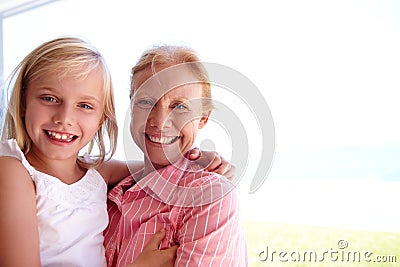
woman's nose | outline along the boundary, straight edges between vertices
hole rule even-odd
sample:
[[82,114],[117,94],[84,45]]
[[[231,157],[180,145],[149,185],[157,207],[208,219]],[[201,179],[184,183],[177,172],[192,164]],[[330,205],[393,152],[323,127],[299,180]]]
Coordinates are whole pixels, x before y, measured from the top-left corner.
[[156,127],[156,128],[161,130],[166,127],[169,127],[170,125],[171,120],[169,111],[166,109],[161,107],[155,106],[151,111],[150,113],[147,121],[151,127]]

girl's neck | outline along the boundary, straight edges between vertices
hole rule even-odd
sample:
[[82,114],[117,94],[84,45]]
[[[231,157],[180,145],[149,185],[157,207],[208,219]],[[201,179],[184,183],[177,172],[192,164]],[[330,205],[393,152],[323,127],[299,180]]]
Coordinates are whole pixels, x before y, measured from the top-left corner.
[[76,158],[67,159],[59,160],[51,159],[39,156],[32,152],[29,152],[26,156],[28,161],[36,170],[41,172],[52,176],[57,178],[66,184],[72,184],[80,180],[85,174],[87,170],[80,166],[77,162]]

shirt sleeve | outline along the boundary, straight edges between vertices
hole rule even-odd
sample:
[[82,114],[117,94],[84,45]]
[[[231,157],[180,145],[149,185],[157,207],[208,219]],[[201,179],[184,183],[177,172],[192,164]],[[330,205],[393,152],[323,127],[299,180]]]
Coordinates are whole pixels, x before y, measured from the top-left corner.
[[180,221],[182,223],[178,226],[176,238],[179,244],[175,266],[247,266],[247,245],[244,233],[240,223],[239,214],[239,205],[237,197],[237,190],[234,188],[228,192],[224,193],[224,196],[218,198],[212,197],[216,201],[206,204],[182,209]]

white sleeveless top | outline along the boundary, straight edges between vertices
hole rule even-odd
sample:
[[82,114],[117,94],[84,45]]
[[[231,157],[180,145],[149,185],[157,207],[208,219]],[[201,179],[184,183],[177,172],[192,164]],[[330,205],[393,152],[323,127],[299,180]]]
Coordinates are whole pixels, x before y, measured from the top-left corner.
[[41,266],[74,266],[95,267],[106,266],[105,254],[103,244],[103,231],[106,227],[108,223],[108,219],[106,203],[107,186],[101,175],[95,169],[89,169],[83,178],[75,183],[70,185],[64,183],[57,178],[46,174],[36,170],[29,164],[24,155],[18,146],[15,140],[8,140],[4,142],[0,142],[0,156],[8,156],[16,158],[20,160],[29,173],[36,186],[37,215],[39,232]]

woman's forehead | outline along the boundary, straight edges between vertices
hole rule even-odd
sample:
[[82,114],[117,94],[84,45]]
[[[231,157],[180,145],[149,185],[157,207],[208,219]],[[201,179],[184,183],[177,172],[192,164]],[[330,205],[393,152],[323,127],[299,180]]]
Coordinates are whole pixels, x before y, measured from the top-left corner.
[[166,65],[156,66],[153,68],[149,67],[142,70],[135,74],[133,81],[136,89],[145,84],[146,83],[154,84],[158,84],[164,87],[173,88],[177,87],[179,85],[200,81],[196,76],[192,67],[191,63],[186,63],[184,64],[174,65],[170,66]]
[[136,94],[151,94],[156,96],[160,96],[168,93],[177,89],[183,93],[187,90],[196,90],[200,87],[203,82],[198,79],[194,74],[192,70],[188,66],[182,65],[177,65],[167,68],[163,69],[159,71],[155,74],[149,69],[143,70],[136,74],[137,75],[134,80],[134,85],[136,88]]
[[157,100],[162,99],[160,98],[167,99],[180,99],[182,100],[197,99],[202,97],[202,84],[198,83],[192,83],[188,84],[180,85],[174,88],[167,88],[160,86],[156,86],[152,87],[148,86],[139,88],[135,95],[136,98],[148,97]]

